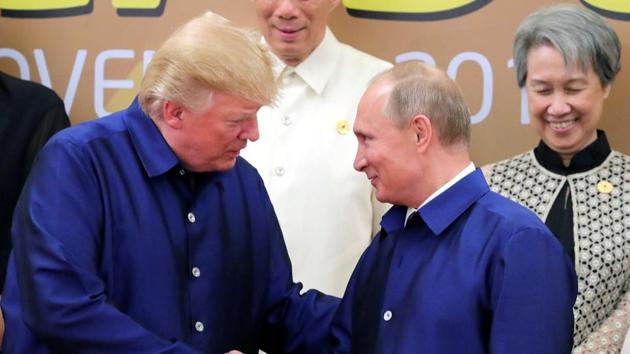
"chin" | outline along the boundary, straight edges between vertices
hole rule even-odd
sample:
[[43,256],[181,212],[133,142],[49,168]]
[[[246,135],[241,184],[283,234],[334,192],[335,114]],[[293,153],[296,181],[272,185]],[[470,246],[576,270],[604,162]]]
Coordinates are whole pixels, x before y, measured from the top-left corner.
[[566,139],[546,139],[545,142],[551,149],[559,153],[567,154],[568,153],[574,153],[580,150],[578,147],[578,142],[573,141],[569,141]]
[[390,197],[389,199],[387,196],[387,195],[381,192],[377,189],[375,193],[375,196],[378,201],[382,203],[388,203],[393,204]]
[[233,168],[235,168],[234,167],[236,163],[236,158],[233,159],[223,164],[216,170],[221,171],[227,171]]

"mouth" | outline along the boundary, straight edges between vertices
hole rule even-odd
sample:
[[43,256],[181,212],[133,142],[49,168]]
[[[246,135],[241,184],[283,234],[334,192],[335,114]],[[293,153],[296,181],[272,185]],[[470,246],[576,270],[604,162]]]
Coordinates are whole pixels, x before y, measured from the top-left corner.
[[239,156],[240,154],[241,149],[236,149],[238,150],[232,150],[227,152],[227,155],[231,158],[235,158]]
[[289,27],[282,27],[274,26],[273,28],[279,33],[280,37],[287,40],[294,39],[299,33],[300,32],[306,28],[304,27],[295,28]]
[[574,119],[565,120],[561,121],[550,121],[548,120],[547,122],[551,128],[553,130],[557,132],[565,132],[569,130],[575,126],[578,120],[578,118],[574,118]]

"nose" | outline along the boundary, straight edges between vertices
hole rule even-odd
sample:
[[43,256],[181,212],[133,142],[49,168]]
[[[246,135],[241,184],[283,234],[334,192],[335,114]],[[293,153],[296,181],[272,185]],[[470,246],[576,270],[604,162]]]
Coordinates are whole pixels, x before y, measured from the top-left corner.
[[297,17],[297,8],[293,1],[295,0],[277,0],[277,5],[275,13],[277,17],[286,20],[292,19]]
[[563,94],[558,93],[554,95],[550,104],[548,108],[548,114],[555,116],[562,116],[570,112],[571,108],[566,98]]
[[259,133],[257,121],[257,118],[250,118],[252,119],[247,119],[243,121],[243,128],[239,137],[240,139],[244,140],[248,140],[253,142],[259,139]]
[[367,165],[367,161],[365,157],[364,150],[360,143],[358,149],[357,147],[357,152],[355,157],[353,165],[354,169],[360,172],[364,170]]

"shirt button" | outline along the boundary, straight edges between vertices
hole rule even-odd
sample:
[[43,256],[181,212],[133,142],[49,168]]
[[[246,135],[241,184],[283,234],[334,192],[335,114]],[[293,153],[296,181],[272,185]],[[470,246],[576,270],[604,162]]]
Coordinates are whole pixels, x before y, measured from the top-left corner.
[[180,169],[179,172],[179,173],[181,176],[185,175],[186,171],[184,169]]
[[290,117],[288,116],[283,116],[283,118],[281,120],[283,125],[287,126],[291,125],[292,121]]
[[274,169],[274,173],[278,176],[283,176],[285,173],[285,169],[283,167],[279,166]]
[[200,277],[200,269],[197,267],[193,267],[191,273],[192,271],[192,275],[196,278]]
[[188,220],[190,223],[194,223],[196,219],[194,214],[191,212],[190,211],[187,215]]
[[195,323],[195,330],[198,332],[203,332],[204,330],[204,324],[202,322],[198,321],[196,322]]
[[384,312],[383,319],[386,321],[390,321],[390,320],[392,317],[392,312],[389,310],[388,310]]

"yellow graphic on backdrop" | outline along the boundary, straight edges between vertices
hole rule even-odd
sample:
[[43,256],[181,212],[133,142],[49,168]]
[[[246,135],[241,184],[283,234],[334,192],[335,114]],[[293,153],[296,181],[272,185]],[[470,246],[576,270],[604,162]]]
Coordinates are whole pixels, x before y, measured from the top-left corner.
[[377,0],[343,0],[343,3],[350,15],[357,17],[398,20],[406,20],[425,21],[438,20],[456,17],[464,15],[474,11],[488,4],[492,0],[427,0],[423,1],[413,0],[391,0],[387,1]]
[[118,9],[155,9],[160,6],[161,0],[112,0],[113,6]]
[[[137,93],[137,86],[133,89],[119,89],[114,91],[110,99],[105,103],[105,107],[108,112],[113,112],[121,110],[129,106],[130,102],[132,102]],[[144,72],[142,63],[137,63],[134,67],[127,75],[126,79],[134,82],[136,86],[141,82]]]
[[587,7],[604,16],[611,18],[622,20],[630,21],[630,0],[582,0],[582,3]]
[[52,10],[73,8],[87,6],[91,0],[0,0],[0,9],[7,10],[22,10],[26,11],[39,10]]
[[[45,18],[75,16],[92,13],[94,0],[0,0],[0,8],[2,16],[7,17],[30,18]],[[121,16],[143,16],[158,17],[162,15],[165,5],[166,0],[111,0],[112,6],[117,10],[117,14]],[[103,3],[99,1],[99,6]]]

